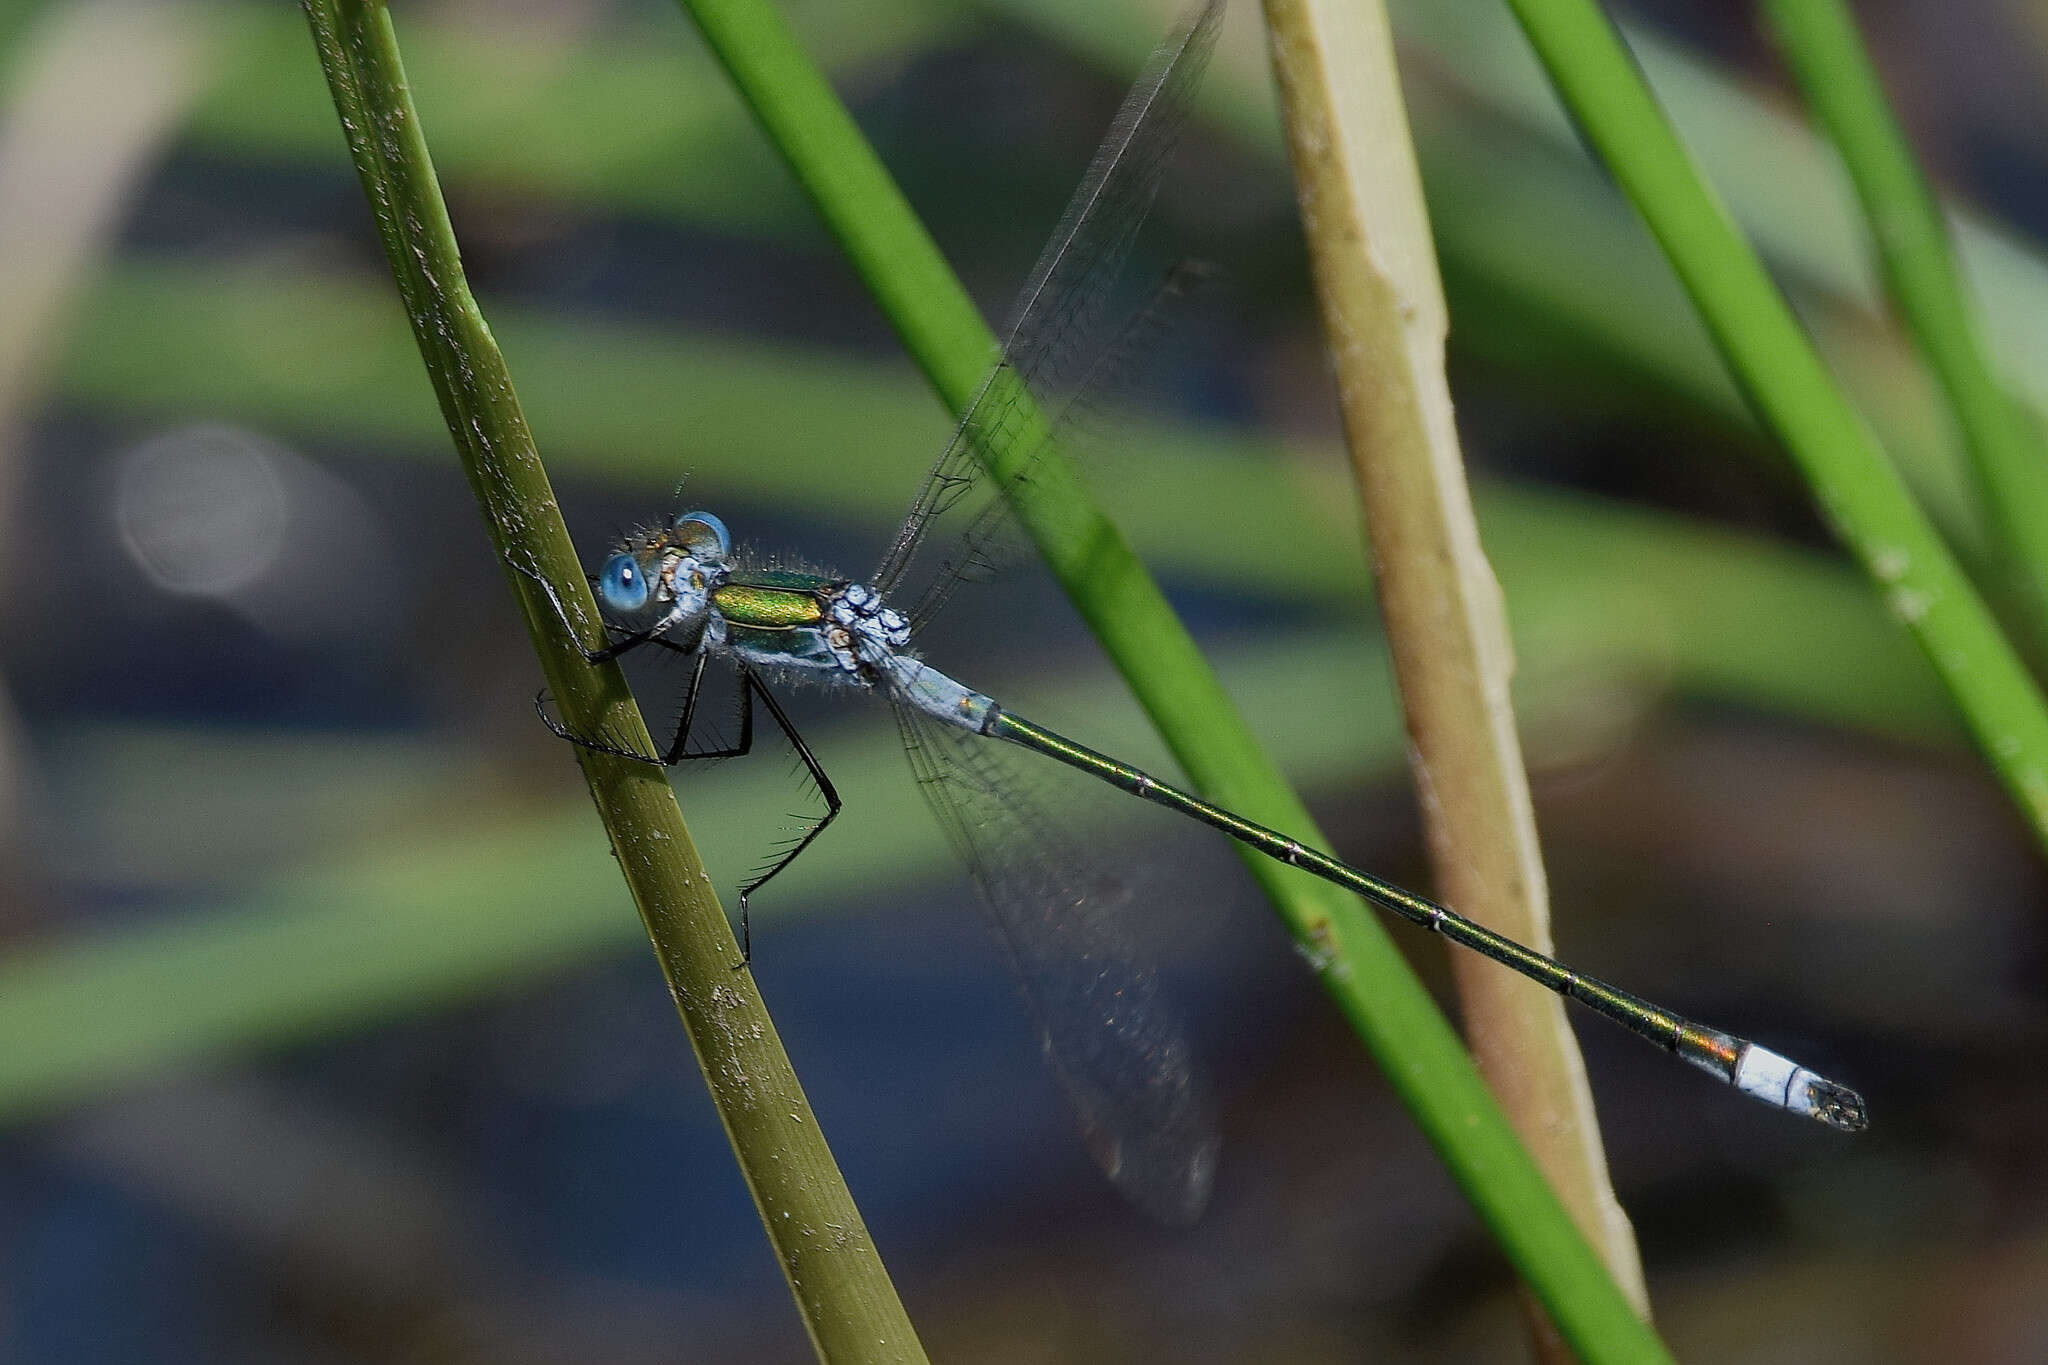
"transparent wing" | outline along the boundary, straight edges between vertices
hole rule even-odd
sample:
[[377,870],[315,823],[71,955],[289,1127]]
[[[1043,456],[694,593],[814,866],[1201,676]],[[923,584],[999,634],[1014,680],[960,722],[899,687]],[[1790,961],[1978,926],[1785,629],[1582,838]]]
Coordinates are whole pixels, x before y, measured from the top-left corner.
[[1022,427],[1037,400],[1051,415],[1076,382],[1094,369],[1100,326],[1138,228],[1156,196],[1161,173],[1185,121],[1188,102],[1212,51],[1224,0],[1204,0],[1156,51],[1127,97],[1021,293],[1006,327],[1002,354],[928,474],[906,520],[870,581],[886,595],[903,578],[932,524],[963,497],[981,477],[984,451],[1001,448]]
[[1116,922],[1121,900],[1103,897],[1079,867],[1074,849],[1024,791],[996,742],[941,725],[906,705],[894,708],[914,774],[934,814],[977,883],[1039,1028],[1044,1050],[1078,1117],[1091,1154],[1120,1192],[1141,1210],[1168,1223],[1185,1224],[1197,1217],[1208,1200],[1218,1147],[1212,1103],[1184,1039],[1148,972],[1136,966]]
[[1031,479],[1039,455],[1048,448],[1085,462],[1115,440],[1121,425],[1110,408],[1124,395],[1133,379],[1152,360],[1176,304],[1212,272],[1200,262],[1183,261],[1167,274],[1146,304],[1127,319],[1112,342],[1104,347],[1042,436],[1042,442],[1017,462],[1015,474],[1001,486],[965,490],[975,500],[956,517],[962,528],[951,539],[931,579],[911,603],[908,614],[914,631],[923,629],[961,583],[988,581],[1033,553],[1033,544],[1011,509],[1006,484]]

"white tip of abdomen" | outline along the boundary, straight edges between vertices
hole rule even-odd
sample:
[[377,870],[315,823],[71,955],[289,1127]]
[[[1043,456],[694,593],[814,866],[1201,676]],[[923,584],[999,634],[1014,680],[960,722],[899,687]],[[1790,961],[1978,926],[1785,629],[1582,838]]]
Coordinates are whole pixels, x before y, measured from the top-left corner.
[[1730,1080],[1737,1088],[1756,1099],[1846,1131],[1858,1131],[1867,1126],[1867,1115],[1861,1097],[1854,1091],[1829,1080],[1768,1049],[1752,1043],[1745,1046]]

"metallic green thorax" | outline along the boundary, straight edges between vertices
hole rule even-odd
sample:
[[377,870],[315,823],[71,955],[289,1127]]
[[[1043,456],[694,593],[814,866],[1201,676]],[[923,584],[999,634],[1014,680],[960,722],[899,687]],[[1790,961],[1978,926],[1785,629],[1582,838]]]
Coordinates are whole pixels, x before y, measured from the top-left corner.
[[711,593],[712,605],[729,624],[745,629],[782,630],[816,626],[824,621],[825,607],[821,593],[836,581],[812,575],[767,571],[750,574],[748,581],[727,581]]

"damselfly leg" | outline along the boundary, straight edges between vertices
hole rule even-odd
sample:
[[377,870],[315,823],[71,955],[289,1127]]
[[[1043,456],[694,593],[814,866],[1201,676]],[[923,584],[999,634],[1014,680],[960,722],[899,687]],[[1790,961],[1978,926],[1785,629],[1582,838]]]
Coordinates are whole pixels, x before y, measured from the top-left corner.
[[[597,664],[614,660],[646,644],[693,660],[691,676],[669,744],[658,754],[640,751],[610,735],[580,733],[551,713],[549,693],[544,689],[535,696],[535,711],[553,734],[584,749],[666,768],[692,761],[732,759],[748,755],[753,749],[755,699],[759,699],[788,741],[825,811],[807,822],[773,854],[768,862],[738,888],[742,968],[751,961],[750,901],[754,893],[792,864],[840,813],[843,804],[836,787],[781,704],[754,670],[741,663],[736,669],[739,686],[739,736],[733,744],[712,748],[689,748],[710,655],[693,643],[686,645],[653,631],[632,632],[602,648],[577,647],[587,662]],[[575,634],[569,616],[552,585],[539,573],[508,558],[508,563],[539,584],[573,640]]]

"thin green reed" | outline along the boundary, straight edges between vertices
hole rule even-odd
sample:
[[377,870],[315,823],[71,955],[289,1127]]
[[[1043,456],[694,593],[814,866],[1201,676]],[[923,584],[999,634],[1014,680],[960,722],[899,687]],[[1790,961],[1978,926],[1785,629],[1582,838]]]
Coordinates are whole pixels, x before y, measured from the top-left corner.
[[[1377,923],[1354,898],[1254,854],[1247,862],[1331,993],[1553,1320],[1588,1360],[1664,1359],[1663,1346],[1633,1312],[1528,1160],[1451,1029]],[[956,413],[972,398],[998,348],[993,335],[842,105],[771,6],[759,0],[684,0],[684,4],[942,400]],[[1056,473],[1035,482],[1016,510],[1186,772],[1207,797],[1265,823],[1316,837],[1308,813],[1261,750],[1153,582],[1117,531],[1066,475]],[[902,476],[907,495],[921,470],[922,452],[906,452]]]
[[1566,105],[1656,237],[1749,400],[1801,469],[1828,521],[1882,593],[1895,615],[1915,634],[1954,698],[1975,740],[2042,843],[2048,848],[2048,708],[2013,648],[1861,419],[1838,388],[1758,258],[1689,157],[1608,18],[1589,0],[1509,0]]
[[[471,292],[410,94],[389,12],[368,0],[306,0],[305,8],[340,121],[417,342],[495,551],[506,561],[537,654],[566,724],[649,744],[645,725],[615,665],[591,666],[537,580],[545,577],[587,638],[597,642],[596,612],[500,351]],[[737,972],[738,949],[660,768],[579,749],[589,789],[817,1355],[834,1362],[922,1362],[922,1350],[819,1130],[750,973]]]

